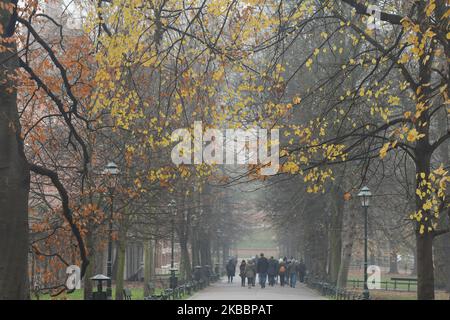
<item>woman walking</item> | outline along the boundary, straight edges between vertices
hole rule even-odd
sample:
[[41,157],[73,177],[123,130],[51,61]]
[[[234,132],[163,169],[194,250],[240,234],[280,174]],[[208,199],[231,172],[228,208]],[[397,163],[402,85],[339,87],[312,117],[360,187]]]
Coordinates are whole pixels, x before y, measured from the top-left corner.
[[240,274],[239,274],[241,278],[241,286],[244,287],[245,287],[245,282],[246,276],[245,271],[246,265],[246,261],[244,260],[243,259],[240,265]]
[[228,283],[232,283],[235,275],[235,270],[236,268],[233,260],[231,259],[227,262],[226,268],[228,279]]
[[246,265],[245,268],[245,275],[247,279],[248,284],[248,288],[251,289],[252,285],[253,286],[255,274],[255,265],[252,260],[249,260]]

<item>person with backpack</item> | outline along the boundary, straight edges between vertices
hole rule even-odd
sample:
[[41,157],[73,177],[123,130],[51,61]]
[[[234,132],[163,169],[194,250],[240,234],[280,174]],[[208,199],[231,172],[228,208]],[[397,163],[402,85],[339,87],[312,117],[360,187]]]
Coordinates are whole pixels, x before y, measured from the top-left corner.
[[285,284],[286,269],[286,266],[284,261],[282,261],[281,263],[280,261],[278,273],[280,278],[280,284],[283,288]]

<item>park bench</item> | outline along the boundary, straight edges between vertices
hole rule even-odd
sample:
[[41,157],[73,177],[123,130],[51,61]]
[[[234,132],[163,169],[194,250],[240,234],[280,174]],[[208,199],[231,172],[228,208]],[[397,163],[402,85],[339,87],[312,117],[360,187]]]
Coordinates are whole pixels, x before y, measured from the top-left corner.
[[176,289],[178,289],[178,293],[177,298],[180,298],[186,294],[186,284],[184,284],[180,286]]
[[185,285],[186,290],[189,296],[190,295],[191,295],[192,290],[193,286],[192,282],[187,282]]
[[401,285],[402,284],[406,282],[407,282],[408,287],[408,291],[410,291],[411,282],[412,283],[417,284],[417,278],[402,278],[394,277],[390,280],[394,282],[394,290],[398,289],[397,288],[397,283],[398,281]]
[[124,288],[123,291],[123,295],[125,300],[131,300],[132,296],[131,290],[128,288]]
[[164,300],[174,300],[174,290],[170,288],[164,290]]
[[200,286],[199,281],[195,280],[193,280],[192,287],[194,291],[197,291],[201,288],[199,288]]
[[210,276],[210,280],[211,282],[215,282],[219,280],[220,279],[220,275],[218,273],[214,273]]
[[146,297],[144,297],[144,300],[165,300],[164,297],[165,299],[164,295],[150,295]]

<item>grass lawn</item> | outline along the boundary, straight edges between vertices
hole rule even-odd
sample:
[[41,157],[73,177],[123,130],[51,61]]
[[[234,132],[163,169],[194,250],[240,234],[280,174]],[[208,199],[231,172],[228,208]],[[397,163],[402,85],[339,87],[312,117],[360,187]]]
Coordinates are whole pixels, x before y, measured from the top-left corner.
[[[408,293],[408,287],[407,282],[403,283],[397,282],[396,290],[394,290],[394,283],[390,278],[414,278],[416,277],[408,274],[393,274],[382,272],[381,277],[381,290],[370,290],[371,299],[378,300],[417,300],[416,293],[417,288],[416,284],[411,283],[410,290]],[[363,272],[361,268],[361,271],[357,270],[351,270],[348,278],[347,289],[357,292],[361,292],[363,283]],[[443,291],[436,291],[435,294],[436,296],[436,300],[449,300],[449,294]],[[359,288],[353,288],[353,284],[350,280],[360,280],[359,284]],[[384,290],[386,289],[386,281],[388,281],[388,290]]]
[[[56,297],[52,297],[48,294],[42,295],[39,296],[39,300],[83,300],[83,289],[78,289],[80,290],[75,290],[74,292],[69,294],[65,293],[63,293]],[[132,300],[143,300],[144,298],[144,292],[143,288],[139,287],[133,287],[125,286],[127,287],[131,290],[132,298]],[[156,287],[154,294],[158,295],[159,294],[164,290]],[[113,300],[115,297],[115,288],[113,285],[112,291]],[[32,297],[33,300],[38,300],[36,296]],[[187,297],[183,297],[183,299],[185,298]]]
[[[416,277],[406,274],[391,274],[383,272],[381,274],[381,289],[386,290],[386,283],[387,281],[387,290],[394,290],[394,288],[397,290],[403,290],[408,291],[408,282],[403,282],[397,281],[396,287],[394,284],[394,281],[391,280],[391,278],[414,278]],[[353,270],[353,271],[349,273],[347,287],[350,288],[356,287],[357,283],[351,280],[359,280],[358,284],[359,288],[363,286],[363,271],[359,272]],[[411,282],[410,287],[410,291],[415,292],[416,288],[416,283]]]
[[[396,291],[374,290],[370,290],[370,298],[374,300],[417,300],[416,292],[415,290],[410,292],[404,291]],[[435,299],[438,300],[449,300],[449,294],[445,292],[441,291],[436,291],[435,294]],[[358,291],[362,291],[360,288]]]

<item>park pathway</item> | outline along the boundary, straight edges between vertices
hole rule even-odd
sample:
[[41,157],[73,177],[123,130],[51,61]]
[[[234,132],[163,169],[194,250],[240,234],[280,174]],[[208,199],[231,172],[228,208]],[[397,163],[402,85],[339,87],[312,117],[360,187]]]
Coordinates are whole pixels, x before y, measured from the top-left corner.
[[274,287],[270,287],[266,285],[266,289],[262,289],[257,285],[248,290],[248,286],[244,288],[240,286],[240,278],[237,276],[232,284],[227,283],[227,280],[223,278],[204,289],[194,294],[189,300],[322,300],[326,299],[309,288],[304,284],[297,283],[296,288],[284,287],[277,285]]

